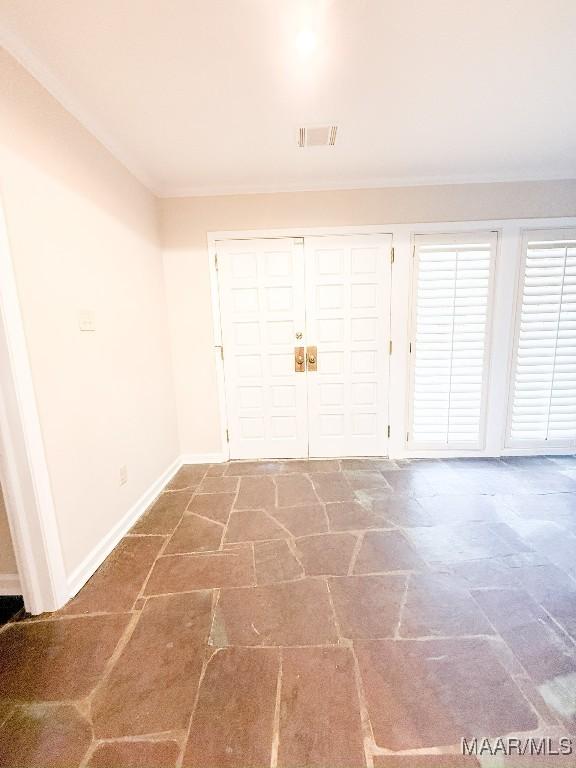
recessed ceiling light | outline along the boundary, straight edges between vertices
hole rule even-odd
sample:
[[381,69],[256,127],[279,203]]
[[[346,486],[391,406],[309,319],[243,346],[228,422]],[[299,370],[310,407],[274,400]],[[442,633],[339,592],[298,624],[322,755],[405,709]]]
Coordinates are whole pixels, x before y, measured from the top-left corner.
[[296,40],[296,45],[299,53],[302,58],[308,58],[313,54],[317,47],[317,37],[314,31],[309,28],[303,28],[298,34]]

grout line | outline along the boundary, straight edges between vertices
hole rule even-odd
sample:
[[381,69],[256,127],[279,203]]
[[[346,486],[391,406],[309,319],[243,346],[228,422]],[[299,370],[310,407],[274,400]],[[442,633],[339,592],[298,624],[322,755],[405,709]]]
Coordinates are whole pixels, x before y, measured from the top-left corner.
[[281,698],[283,671],[283,654],[281,646],[279,649],[279,663],[276,694],[273,724],[273,733],[271,751],[270,768],[277,768],[278,762],[278,756],[280,733],[280,722]]
[[410,573],[406,578],[403,596],[399,606],[398,619],[397,625],[395,629],[394,635],[394,639],[402,639],[400,632],[403,616],[404,610],[407,602],[410,579]]
[[364,540],[365,532],[359,532],[352,552],[347,575],[352,577],[357,559]]
[[355,648],[353,643],[351,643],[350,650],[352,654],[354,666],[354,673],[358,702],[366,764],[367,768],[373,768],[373,757],[374,751],[373,747],[376,746],[372,725],[370,720],[368,708],[360,670]]
[[[190,737],[192,725],[200,697],[200,693],[207,669],[212,660],[223,648],[213,648],[208,656],[204,658],[201,672],[199,678],[196,691],[187,728],[185,730],[185,736],[184,736],[180,755],[176,762],[176,768],[182,768],[185,753]],[[210,648],[208,645],[206,649]]]

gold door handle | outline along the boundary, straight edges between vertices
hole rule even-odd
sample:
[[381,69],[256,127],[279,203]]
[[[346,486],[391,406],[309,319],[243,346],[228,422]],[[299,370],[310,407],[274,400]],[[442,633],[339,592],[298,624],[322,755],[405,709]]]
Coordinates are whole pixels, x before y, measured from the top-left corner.
[[305,362],[304,347],[295,347],[294,350],[295,372],[305,372]]
[[307,365],[308,371],[317,371],[317,346],[309,346],[307,349]]

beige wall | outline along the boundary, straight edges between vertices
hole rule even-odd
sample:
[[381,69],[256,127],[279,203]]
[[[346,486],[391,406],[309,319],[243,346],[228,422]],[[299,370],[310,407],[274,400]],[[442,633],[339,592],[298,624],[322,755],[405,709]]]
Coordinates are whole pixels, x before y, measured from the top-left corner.
[[17,568],[11,538],[2,488],[0,485],[0,574],[13,574],[17,573]]
[[[34,385],[67,572],[76,568],[177,456],[178,448],[162,263],[159,242],[156,200],[9,55],[0,53],[0,191],[5,212]],[[77,312],[90,309],[96,312],[97,332],[80,333]],[[128,465],[128,484],[120,488],[119,467]]]
[[212,350],[212,330],[209,273],[205,235],[211,231],[296,227],[335,226],[444,221],[566,216],[576,215],[576,181],[567,181],[484,184],[405,188],[164,199],[160,201],[162,232],[181,449],[183,453],[219,452],[221,448],[215,365]]

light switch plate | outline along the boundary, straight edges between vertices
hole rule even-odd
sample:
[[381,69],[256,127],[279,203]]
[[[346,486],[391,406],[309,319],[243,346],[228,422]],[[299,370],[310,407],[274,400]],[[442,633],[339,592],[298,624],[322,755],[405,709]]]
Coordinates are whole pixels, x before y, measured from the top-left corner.
[[96,331],[96,322],[95,313],[90,310],[80,310],[78,314],[79,327],[80,331]]

